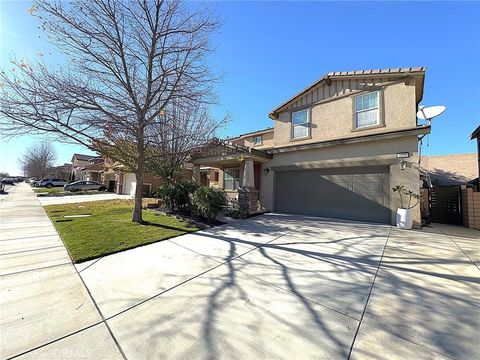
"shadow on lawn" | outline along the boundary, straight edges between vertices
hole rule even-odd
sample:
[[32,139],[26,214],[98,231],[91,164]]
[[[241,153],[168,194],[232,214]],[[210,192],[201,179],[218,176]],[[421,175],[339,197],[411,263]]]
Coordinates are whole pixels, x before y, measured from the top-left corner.
[[[139,225],[144,226],[148,226],[160,228],[177,231],[184,233],[184,232],[189,231],[184,229],[171,226],[157,223],[146,221],[144,221]],[[185,223],[185,228],[190,229],[194,229],[196,228],[193,224]]]

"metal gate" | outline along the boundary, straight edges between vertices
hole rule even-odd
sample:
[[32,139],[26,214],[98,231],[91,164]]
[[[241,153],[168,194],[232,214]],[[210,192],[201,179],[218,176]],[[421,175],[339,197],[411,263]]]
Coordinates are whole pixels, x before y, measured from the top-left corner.
[[442,186],[440,187],[433,187],[431,194],[431,220],[432,222],[462,225],[461,203],[460,190],[460,186]]

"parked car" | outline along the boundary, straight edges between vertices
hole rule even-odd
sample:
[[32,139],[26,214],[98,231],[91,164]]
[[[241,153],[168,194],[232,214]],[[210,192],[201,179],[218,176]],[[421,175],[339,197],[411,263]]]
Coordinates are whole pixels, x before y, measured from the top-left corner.
[[1,179],[3,183],[3,184],[14,185],[15,181],[15,179],[10,177],[5,177]]
[[62,187],[68,183],[63,179],[53,178],[43,178],[45,179],[41,179],[36,185],[38,187],[44,187],[48,188],[57,187]]
[[101,191],[106,191],[106,187],[104,184],[97,182],[91,181],[87,181],[81,180],[83,181],[79,181],[73,182],[69,184],[64,185],[64,190],[73,192],[78,191],[96,190]]

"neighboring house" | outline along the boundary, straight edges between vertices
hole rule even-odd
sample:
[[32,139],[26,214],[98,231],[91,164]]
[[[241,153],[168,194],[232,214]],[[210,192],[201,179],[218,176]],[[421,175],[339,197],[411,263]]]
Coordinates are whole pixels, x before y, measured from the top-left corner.
[[87,155],[79,154],[73,154],[71,161],[72,163],[70,175],[68,180],[72,182],[78,180],[82,180],[82,169],[85,167],[90,165],[90,160],[93,159],[98,158],[98,156]]
[[58,178],[68,180],[72,171],[72,164],[66,163],[65,164],[58,166],[53,167],[49,169],[48,170],[48,174],[46,174],[50,177]]
[[465,184],[470,182],[478,177],[478,157],[476,153],[471,153],[467,154],[440,155],[434,156],[422,156],[420,166],[429,173],[431,181],[433,185],[456,185]]
[[[418,125],[416,115],[417,107],[423,96],[425,67],[341,72],[329,73],[275,108],[268,116],[275,122],[273,128],[241,135],[237,138],[209,143],[193,160],[195,178],[200,184],[202,168],[208,167],[210,173],[218,171],[218,184],[228,192],[230,197],[238,197],[239,203],[247,204],[250,211],[254,210],[257,201],[261,208],[272,211],[395,224],[396,211],[400,202],[391,188],[398,184],[419,194],[418,141],[419,136],[430,133],[430,126]],[[420,213],[418,205],[414,210],[414,220],[417,227],[420,223]]]
[[244,134],[237,137],[228,139],[228,140],[234,144],[238,144],[250,147],[253,147],[260,150],[265,150],[270,149],[274,147],[274,128],[273,127],[261,130]]
[[[100,182],[106,185],[107,191],[134,196],[136,185],[136,177],[134,173],[130,173],[122,166],[116,163],[104,156],[94,156],[78,154],[74,154],[72,158],[72,168],[70,176],[70,181],[83,180]],[[162,182],[160,178],[150,173],[145,173],[143,184],[143,196],[150,196],[158,189]],[[186,168],[183,175],[190,180],[192,177],[192,169]]]
[[[123,172],[118,169],[117,170],[115,179],[117,186],[116,192],[120,194],[128,194],[134,196],[136,187],[136,177],[134,173]],[[143,196],[151,196],[153,192],[157,191],[160,186],[163,182],[161,178],[151,173],[144,173],[143,186]],[[182,176],[186,179],[191,180],[193,171],[190,166],[186,166],[183,170]]]
[[[116,190],[117,194],[127,194],[133,196],[135,195],[136,183],[136,176],[134,173],[122,172],[117,172],[115,176],[115,180],[117,185]],[[143,196],[151,196],[153,192],[157,190],[161,184],[162,180],[150,173],[144,173],[143,186]]]
[[480,190],[480,126],[478,126],[471,135],[470,138],[470,140],[476,139],[477,143],[477,167],[478,171],[477,176],[477,180],[476,184],[479,190]]
[[94,157],[89,159],[88,164],[80,169],[81,176],[81,180],[100,182],[103,182],[103,175],[107,168],[105,158],[101,156],[97,156],[99,157]]

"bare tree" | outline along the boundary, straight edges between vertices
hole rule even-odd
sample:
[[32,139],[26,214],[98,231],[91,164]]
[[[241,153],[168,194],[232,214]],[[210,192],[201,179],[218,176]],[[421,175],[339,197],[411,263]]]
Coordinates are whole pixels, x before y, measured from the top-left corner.
[[46,176],[48,172],[54,165],[54,163],[57,157],[57,154],[55,149],[51,143],[46,141],[42,142],[35,143],[31,146],[27,148],[21,159],[19,159],[20,162],[25,174],[29,177],[42,178]]
[[194,151],[216,136],[218,130],[226,124],[228,120],[228,115],[221,121],[217,121],[211,117],[205,106],[196,102],[184,101],[172,101],[160,115],[160,119],[155,126],[150,128],[146,136],[152,144],[149,150],[152,154],[151,159],[147,164],[148,170],[160,176],[164,179],[181,176],[185,164],[189,159],[193,151]]
[[136,175],[136,185],[133,221],[142,223],[142,188],[145,165],[150,159],[148,149],[153,143],[144,135],[157,126],[162,112],[174,101],[188,101],[199,104],[209,104],[215,101],[212,90],[216,78],[209,69],[206,58],[211,51],[209,40],[219,24],[211,12],[196,5],[194,10],[179,1],[145,0],[96,0],[67,2],[59,1],[36,0],[32,11],[39,19],[51,42],[70,60],[61,67],[51,68],[42,61],[35,64],[13,60],[16,65],[13,72],[0,74],[0,81],[3,92],[0,99],[0,126],[5,134],[12,136],[28,133],[51,134],[61,141],[81,144],[120,163]]

